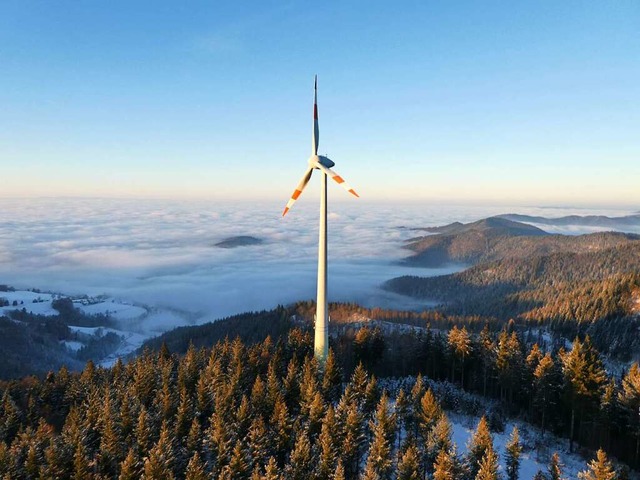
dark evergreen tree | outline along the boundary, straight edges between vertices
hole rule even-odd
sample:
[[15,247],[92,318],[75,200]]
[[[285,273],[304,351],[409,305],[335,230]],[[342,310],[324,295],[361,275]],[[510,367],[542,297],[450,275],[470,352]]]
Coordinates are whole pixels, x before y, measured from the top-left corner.
[[505,469],[507,476],[507,480],[519,480],[520,457],[522,452],[522,447],[520,440],[518,428],[514,426],[510,437],[505,447]]
[[307,480],[311,478],[314,471],[314,463],[311,456],[311,448],[308,435],[304,430],[300,430],[296,438],[295,445],[291,453],[289,462],[285,469],[286,478],[292,480]]
[[599,356],[591,344],[589,337],[582,342],[577,338],[575,339],[571,350],[562,356],[563,370],[565,381],[565,395],[571,411],[570,426],[570,451],[572,451],[575,438],[576,416],[580,419],[588,415],[597,405],[600,399],[601,391],[606,381],[605,371]]
[[[483,416],[480,420],[474,433],[468,445],[467,457],[466,461],[471,478],[475,478],[480,468],[480,463],[485,457],[488,451],[493,451],[493,442],[486,418]],[[488,461],[494,459],[491,456]],[[486,468],[491,467],[488,464]]]
[[622,385],[619,394],[619,401],[626,417],[626,428],[633,436],[635,440],[634,459],[635,464],[638,465],[640,458],[640,368],[636,362],[634,362],[622,381]]
[[335,355],[333,349],[329,349],[329,353],[324,368],[322,383],[322,391],[326,400],[330,402],[336,402],[340,397],[342,382],[342,372]]
[[118,479],[121,480],[136,480],[140,478],[140,463],[137,457],[133,448],[131,448],[123,461],[120,465],[120,473]]
[[420,470],[419,452],[415,444],[409,444],[409,446],[403,451],[399,457],[397,465],[397,480],[417,480],[421,479]]
[[173,449],[173,444],[172,437],[167,425],[163,424],[161,429],[159,438],[157,442],[151,449],[144,463],[143,474],[143,479],[148,480],[174,480],[173,467],[175,460]]

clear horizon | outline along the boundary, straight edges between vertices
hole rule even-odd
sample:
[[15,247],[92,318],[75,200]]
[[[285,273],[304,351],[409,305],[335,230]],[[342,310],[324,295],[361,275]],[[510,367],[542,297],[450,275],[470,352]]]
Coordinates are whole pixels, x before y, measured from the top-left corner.
[[[35,1],[0,4],[0,61],[4,67],[0,82],[0,154],[3,183],[0,197],[103,197],[281,201],[285,203],[304,170],[310,148],[313,75],[319,74],[320,151],[336,161],[336,170],[368,201],[552,205],[630,206],[640,204],[640,109],[640,40],[637,34],[640,6],[637,2],[524,2],[514,5],[455,2],[438,5],[416,2],[401,9],[384,2],[316,5],[311,16],[303,3],[195,3],[189,8],[164,2],[85,4],[70,1],[53,4]],[[331,192],[330,201],[351,201],[337,188]],[[318,188],[316,180],[300,201],[312,199]]]

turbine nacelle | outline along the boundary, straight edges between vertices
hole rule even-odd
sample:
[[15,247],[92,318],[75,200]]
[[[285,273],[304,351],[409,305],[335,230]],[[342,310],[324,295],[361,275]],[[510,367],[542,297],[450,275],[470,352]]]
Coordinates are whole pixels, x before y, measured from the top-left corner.
[[331,160],[325,156],[315,155],[311,155],[308,161],[309,167],[312,168],[318,169],[317,163],[327,168],[332,168],[336,164]]
[[286,206],[282,214],[284,217],[302,193],[309,181],[314,170],[319,170],[321,174],[325,175],[333,180],[348,192],[357,197],[359,196],[340,175],[331,169],[336,164],[331,160],[324,156],[317,154],[319,142],[319,130],[317,100],[317,76],[314,82],[314,98],[313,121],[312,150],[312,154],[308,160],[308,167],[302,177]]

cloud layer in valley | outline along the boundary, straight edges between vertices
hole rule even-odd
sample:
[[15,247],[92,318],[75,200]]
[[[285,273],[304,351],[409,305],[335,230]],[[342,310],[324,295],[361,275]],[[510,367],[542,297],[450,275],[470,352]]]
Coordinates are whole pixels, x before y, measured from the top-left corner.
[[[108,295],[131,302],[181,311],[188,322],[201,322],[245,311],[261,309],[314,297],[317,247],[317,209],[314,202],[301,202],[283,220],[279,204],[227,204],[199,201],[176,201],[81,199],[0,199],[0,282],[23,288],[34,288],[71,294]],[[362,202],[332,204],[330,211],[329,270],[330,274],[329,295],[331,301],[353,301],[369,306],[420,308],[419,304],[378,289],[385,280],[402,274],[433,275],[449,272],[399,266],[395,262],[408,253],[401,248],[403,241],[417,234],[409,228],[439,225],[455,221],[466,222],[513,210],[502,207],[483,207],[367,204]],[[628,213],[620,210],[584,211],[573,209],[517,208],[518,213],[553,216],[575,213],[621,215]],[[228,249],[214,247],[217,242],[236,235],[249,235],[263,239],[264,244]],[[572,234],[593,231],[569,227]]]

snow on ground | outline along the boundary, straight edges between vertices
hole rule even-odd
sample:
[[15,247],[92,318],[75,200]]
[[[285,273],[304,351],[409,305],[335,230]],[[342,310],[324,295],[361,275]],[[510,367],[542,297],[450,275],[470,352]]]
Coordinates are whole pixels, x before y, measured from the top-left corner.
[[152,335],[147,335],[138,333],[119,331],[123,340],[123,342],[117,351],[99,361],[98,365],[106,368],[113,366],[118,359],[126,356],[134,352],[139,348],[140,348],[145,341],[152,337]]
[[91,336],[100,335],[104,335],[108,333],[113,333],[121,337],[122,343],[118,349],[110,355],[99,360],[97,364],[104,367],[109,367],[113,365],[117,359],[127,356],[137,350],[147,340],[154,335],[114,329],[105,327],[91,327],[69,326],[69,329],[73,332]]
[[[199,317],[195,314],[191,315],[181,311],[170,309],[151,308],[132,304],[109,297],[88,297],[71,297],[75,307],[88,315],[104,314],[119,322],[122,329],[117,329],[105,327],[91,327],[69,326],[72,332],[88,336],[103,335],[111,332],[123,338],[123,343],[114,353],[102,359],[96,359],[101,366],[108,366],[114,363],[117,358],[127,356],[139,348],[146,340],[178,326],[193,325]],[[65,298],[66,295],[46,293],[39,293],[27,290],[0,292],[0,298],[5,299],[9,302],[9,306],[0,307],[0,315],[24,308],[29,312],[49,316],[57,316],[59,312],[52,307],[52,302],[58,298]],[[66,341],[62,342],[70,351],[77,351],[84,346],[85,339],[81,337],[76,341]]]
[[67,349],[76,352],[81,349],[84,345],[84,344],[78,341],[63,341],[60,343],[64,344]]
[[106,314],[115,319],[120,320],[128,320],[140,317],[146,314],[147,310],[143,307],[116,302],[116,299],[108,299],[108,300],[96,303],[76,305],[75,306],[87,314],[91,315],[102,314]]
[[[16,290],[18,291],[0,292],[0,298],[6,299],[10,305],[4,307],[0,307],[0,315],[19,309],[25,308],[27,312],[44,315],[57,315],[58,313],[51,305],[54,295],[47,293],[40,293],[24,290]],[[18,305],[13,305],[14,300]]]
[[[564,477],[570,479],[578,479],[578,473],[586,468],[586,461],[579,455],[569,453],[567,448],[568,442],[547,433],[544,440],[541,440],[539,429],[523,422],[508,421],[505,425],[504,432],[492,432],[494,446],[500,458],[500,469],[504,473],[505,446],[508,441],[514,426],[518,427],[522,444],[524,448],[521,456],[520,475],[520,480],[531,480],[540,469],[546,473],[549,461],[554,452],[558,452],[562,461]],[[475,430],[479,419],[475,417],[447,412],[447,416],[452,424],[453,438],[459,453],[466,453],[467,445]]]

